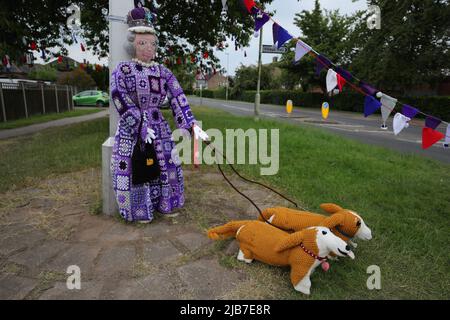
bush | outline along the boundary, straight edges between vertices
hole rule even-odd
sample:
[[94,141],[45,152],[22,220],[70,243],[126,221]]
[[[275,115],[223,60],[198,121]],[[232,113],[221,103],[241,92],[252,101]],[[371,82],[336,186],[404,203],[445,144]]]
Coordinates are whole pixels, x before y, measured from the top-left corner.
[[[363,113],[364,109],[364,96],[358,93],[343,93],[333,97],[329,97],[319,93],[307,93],[297,90],[260,90],[261,99],[261,103],[285,106],[287,100],[293,100],[293,106],[311,108],[321,108],[322,103],[326,101],[330,103],[330,108],[336,110],[356,112]],[[431,97],[396,97],[402,102],[410,105],[425,113],[446,121],[450,121],[450,97],[442,96],[435,96]],[[230,95],[229,99],[244,101],[254,103],[256,91],[244,91],[238,94],[234,94]],[[225,95],[224,90],[203,90],[203,97],[209,98],[224,99]],[[199,90],[195,90],[193,94],[200,96]],[[397,110],[401,110],[397,105]],[[421,118],[421,115],[416,116]]]

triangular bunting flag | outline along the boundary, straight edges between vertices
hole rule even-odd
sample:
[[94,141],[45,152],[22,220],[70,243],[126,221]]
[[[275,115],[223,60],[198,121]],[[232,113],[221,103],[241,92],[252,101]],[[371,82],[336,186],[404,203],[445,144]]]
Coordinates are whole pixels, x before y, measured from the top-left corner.
[[275,45],[278,41],[278,31],[280,27],[278,24],[274,23],[272,27],[273,39],[273,44]]
[[439,125],[441,122],[441,120],[431,116],[428,116],[426,117],[425,126],[432,129],[436,129]]
[[365,100],[364,109],[364,113],[365,117],[367,117],[377,111],[381,107],[381,103],[378,100],[371,96],[366,96]]
[[319,76],[323,68],[332,66],[331,65],[331,61],[327,58],[325,56],[318,54],[320,55],[316,56],[316,64],[315,75],[318,76]]
[[265,23],[267,23],[270,19],[269,15],[265,14],[267,13],[262,13],[261,17],[259,19],[258,16],[255,20],[255,30],[256,32],[260,30]]
[[383,107],[381,108],[383,123],[385,123],[389,117],[389,116],[394,109],[397,102],[397,99],[394,98],[387,95],[383,94],[380,100]]
[[338,85],[337,74],[334,70],[330,69],[327,71],[326,82],[327,92],[330,92]]
[[365,81],[360,81],[359,87],[367,94],[371,96],[375,96],[378,91],[370,85],[364,82]]
[[85,48],[83,44],[84,43],[80,43],[81,49],[84,53],[85,52]]
[[247,9],[250,14],[252,10],[252,9],[255,5],[255,1],[253,0],[244,0],[244,4]]
[[444,138],[444,134],[440,132],[427,127],[424,127],[422,131],[422,149],[426,149],[430,147],[443,138]]
[[346,79],[344,78],[339,74],[337,74],[337,79],[339,91],[342,92],[342,90],[344,86],[346,83]]
[[297,45],[296,43],[295,58],[295,62],[299,61],[299,60],[309,52],[310,52],[312,48],[301,40],[298,40]]
[[419,110],[408,105],[404,105],[402,109],[402,114],[412,119],[413,118],[419,113]]
[[337,67],[335,70],[339,75],[347,81],[351,81],[353,76],[347,71],[340,67]]
[[394,134],[397,135],[404,129],[408,127],[409,127],[409,121],[412,120],[408,117],[407,117],[400,113],[396,113],[394,117],[393,124],[393,126]]
[[278,30],[278,34],[277,38],[278,42],[278,49],[285,43],[289,40],[293,38],[292,37],[285,29],[280,26],[279,26]]

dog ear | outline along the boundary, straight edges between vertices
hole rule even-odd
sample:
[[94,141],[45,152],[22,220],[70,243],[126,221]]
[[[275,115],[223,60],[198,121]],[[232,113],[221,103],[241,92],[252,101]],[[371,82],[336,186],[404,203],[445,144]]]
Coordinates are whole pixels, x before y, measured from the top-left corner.
[[324,203],[320,205],[320,208],[326,212],[332,214],[337,212],[341,210],[343,210],[343,208],[338,205],[337,205],[333,203]]
[[282,240],[277,244],[275,249],[277,252],[281,252],[299,245],[304,239],[305,233],[304,235],[304,231],[299,231],[294,233],[293,233],[288,236]]
[[333,215],[325,219],[321,224],[321,226],[327,227],[331,229],[332,228],[343,223],[345,218],[343,214],[333,214]]

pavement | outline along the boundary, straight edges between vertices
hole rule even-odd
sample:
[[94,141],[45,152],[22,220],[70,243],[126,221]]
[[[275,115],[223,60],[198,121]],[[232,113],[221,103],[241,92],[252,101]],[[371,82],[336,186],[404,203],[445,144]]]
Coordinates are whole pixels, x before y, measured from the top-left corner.
[[[140,299],[275,299],[274,285],[257,290],[256,281],[262,277],[251,273],[261,269],[266,274],[271,272],[271,268],[259,263],[234,268],[238,248],[235,240],[215,242],[206,237],[206,229],[233,219],[255,219],[258,213],[250,204],[227,185],[220,174],[210,168],[203,173],[188,167],[184,172],[186,184],[186,204],[177,217],[158,216],[151,224],[132,224],[123,222],[119,217],[113,218],[98,214],[101,203],[100,169],[92,169],[49,178],[34,186],[0,195],[2,199],[0,210],[0,299]],[[263,208],[276,204],[287,205],[284,201],[265,191],[232,178],[235,182]],[[67,282],[73,271],[67,273],[70,266],[79,266],[81,289],[68,289]],[[281,276],[284,281],[278,281],[288,293],[293,292],[289,280],[289,273],[286,269]]]
[[[333,110],[333,105],[330,106],[330,113],[327,120],[323,120],[320,108],[316,109],[298,107],[289,115],[285,112],[285,107],[276,105],[262,104],[260,108],[260,115],[264,118],[275,119],[297,125],[318,127],[333,133],[359,141],[367,144],[385,147],[395,151],[407,154],[414,154],[434,159],[446,163],[450,163],[450,148],[443,148],[443,140],[437,143],[430,148],[425,150],[421,148],[422,138],[422,129],[424,125],[424,119],[413,119],[410,124],[409,128],[405,129],[396,137],[392,131],[392,116],[388,119],[387,124],[389,130],[381,130],[380,127],[382,122],[381,115],[373,115],[365,118],[363,114],[358,113]],[[204,98],[189,96],[190,105],[200,105],[223,110],[237,115],[254,116],[254,104],[245,102]],[[445,134],[446,126],[442,123],[437,129]]]
[[78,123],[105,117],[109,115],[109,107],[105,110],[93,114],[85,115],[77,117],[72,117],[60,119],[42,123],[11,129],[0,130],[0,140],[25,135],[32,134],[45,129],[50,128],[64,126]]

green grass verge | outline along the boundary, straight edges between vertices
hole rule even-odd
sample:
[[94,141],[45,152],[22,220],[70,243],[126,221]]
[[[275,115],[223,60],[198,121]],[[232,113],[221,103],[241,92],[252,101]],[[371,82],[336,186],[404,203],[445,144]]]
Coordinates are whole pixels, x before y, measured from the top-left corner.
[[[384,148],[365,145],[355,141],[334,135],[320,129],[290,125],[274,120],[263,120],[256,122],[246,117],[237,117],[221,111],[204,108],[193,108],[197,119],[203,120],[203,128],[280,129],[280,168],[278,174],[273,176],[259,176],[259,165],[240,165],[236,166],[247,176],[257,178],[284,192],[311,210],[319,212],[318,205],[324,202],[334,202],[360,213],[373,231],[374,239],[368,242],[360,242],[356,251],[357,260],[342,260],[334,264],[327,274],[318,269],[312,278],[312,299],[450,299],[449,250],[450,166],[430,159],[398,153]],[[108,134],[108,119],[99,119],[62,128],[52,128],[28,137],[0,141],[0,192],[28,185],[49,175],[69,172],[101,165],[101,146]],[[275,296],[281,299],[297,299],[305,297],[294,291],[290,285],[288,272],[280,271],[285,269],[271,267],[257,263],[247,266],[235,265],[256,276],[250,283],[262,288],[268,282],[279,289]],[[365,272],[370,265],[378,265],[381,270],[381,290],[368,290],[365,283],[370,275]],[[166,119],[173,118],[165,110]]]
[[64,118],[73,117],[96,113],[106,109],[104,108],[90,108],[86,109],[77,109],[72,111],[68,111],[60,113],[54,113],[42,115],[36,115],[21,119],[5,122],[0,122],[0,130],[6,129],[10,129],[27,126],[29,125],[47,122]]

